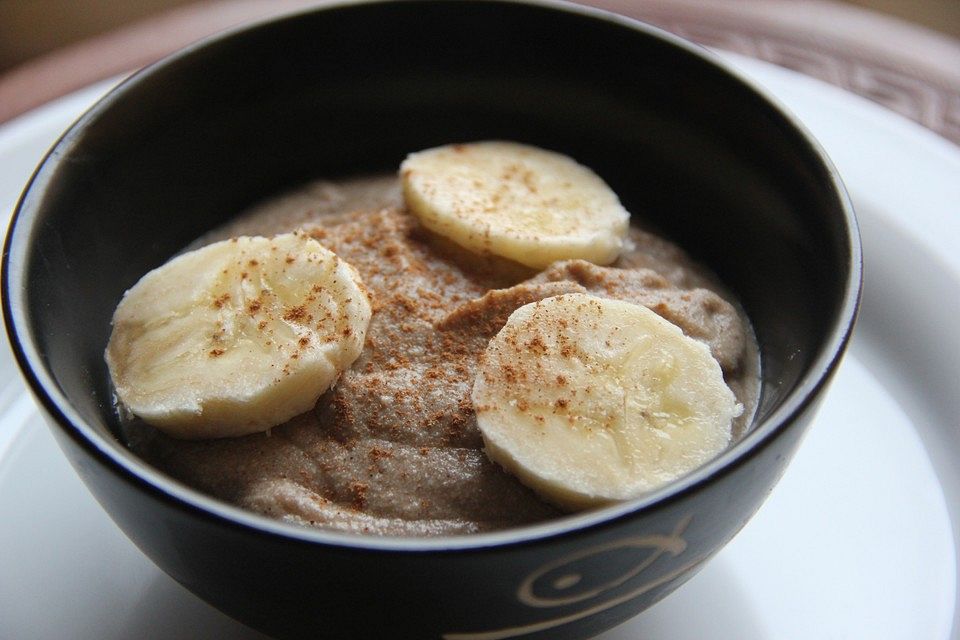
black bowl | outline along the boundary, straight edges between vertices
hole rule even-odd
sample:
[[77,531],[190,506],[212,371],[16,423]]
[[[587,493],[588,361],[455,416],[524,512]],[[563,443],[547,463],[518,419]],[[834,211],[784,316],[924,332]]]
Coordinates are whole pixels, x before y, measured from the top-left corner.
[[[98,103],[67,132],[38,169],[20,203],[5,246],[3,298],[7,327],[18,361],[61,447],[104,508],[133,541],[167,573],[228,615],[276,636],[451,638],[585,638],[642,611],[686,580],[742,527],[769,493],[795,449],[847,344],[860,290],[860,255],[854,217],[835,170],[793,118],[707,53],[659,30],[597,11],[559,4],[417,0],[397,3],[346,3],[277,19],[209,40],[137,74]],[[616,506],[500,533],[437,539],[368,538],[308,529],[269,520],[201,495],[147,466],[120,444],[103,355],[113,309],[126,288],[195,238],[261,198],[315,178],[395,169],[407,152],[447,142],[490,138],[517,139],[566,152],[603,175],[630,209],[712,267],[739,297],[755,326],[762,357],[762,396],[753,429],[741,442],[699,470],[651,495]]]

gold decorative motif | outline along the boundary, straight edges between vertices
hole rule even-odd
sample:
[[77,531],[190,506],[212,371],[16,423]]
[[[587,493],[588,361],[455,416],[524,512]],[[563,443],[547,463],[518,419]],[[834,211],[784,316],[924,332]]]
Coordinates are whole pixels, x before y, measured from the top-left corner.
[[[691,520],[689,516],[680,520],[670,535],[633,536],[609,542],[572,553],[543,565],[522,581],[517,591],[518,601],[530,607],[541,608],[560,607],[590,600],[623,585],[644,572],[665,554],[675,557],[687,549],[687,542],[681,537]],[[708,555],[700,555],[676,568],[626,592],[595,603],[575,612],[533,623],[480,632],[448,633],[443,635],[444,640],[499,640],[516,637],[557,627],[584,618],[634,599],[686,573],[704,561]],[[547,597],[536,594],[536,586],[546,584],[553,591],[567,591],[584,582],[584,576],[576,571],[559,571],[589,557],[619,549],[652,549],[653,553],[621,575],[575,594]]]

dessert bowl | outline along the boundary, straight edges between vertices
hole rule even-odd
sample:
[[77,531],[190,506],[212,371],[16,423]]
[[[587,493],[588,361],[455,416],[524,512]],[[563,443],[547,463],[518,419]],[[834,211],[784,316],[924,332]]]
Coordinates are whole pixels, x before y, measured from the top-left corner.
[[[836,171],[799,124],[756,88],[701,49],[653,28],[596,10],[549,2],[411,0],[404,2],[336,3],[255,25],[204,41],[133,76],[93,107],[66,133],[39,167],[21,199],[6,241],[2,292],[6,325],[19,364],[63,451],[112,519],[159,567],[203,599],[241,621],[276,637],[555,638],[587,638],[643,610],[686,581],[746,523],[777,482],[809,424],[845,349],[854,322],[860,291],[860,249],[854,216]],[[537,524],[493,533],[437,538],[364,537],[307,528],[268,519],[205,496],[165,476],[132,454],[118,438],[119,426],[103,355],[115,304],[139,277],[254,202],[312,179],[394,170],[406,153],[455,140],[514,139],[566,152],[607,179],[628,210],[713,269],[740,301],[754,326],[761,356],[761,397],[751,430],[724,453],[692,473],[638,499]]]

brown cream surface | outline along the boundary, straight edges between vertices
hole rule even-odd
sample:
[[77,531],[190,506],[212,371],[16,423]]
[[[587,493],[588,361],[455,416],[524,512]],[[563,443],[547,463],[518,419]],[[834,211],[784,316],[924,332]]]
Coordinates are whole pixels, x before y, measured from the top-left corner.
[[127,440],[134,450],[168,474],[205,493],[268,516],[296,523],[365,534],[416,536],[462,534],[510,527],[557,517],[560,513],[486,458],[469,394],[480,355],[513,310],[524,304],[561,293],[584,292],[641,303],[709,345],[745,411],[734,431],[739,436],[754,411],[758,386],[755,345],[748,324],[711,277],[672,244],[634,227],[630,232],[632,247],[612,266],[602,267],[578,260],[558,262],[540,273],[496,258],[475,256],[428,233],[404,209],[396,177],[386,176],[335,183],[318,182],[258,206],[197,243],[202,244],[237,235],[271,235],[302,228],[357,269],[372,295],[374,312],[361,356],[312,410],[264,433],[237,438],[202,441],[178,441],[136,421],[125,425]]

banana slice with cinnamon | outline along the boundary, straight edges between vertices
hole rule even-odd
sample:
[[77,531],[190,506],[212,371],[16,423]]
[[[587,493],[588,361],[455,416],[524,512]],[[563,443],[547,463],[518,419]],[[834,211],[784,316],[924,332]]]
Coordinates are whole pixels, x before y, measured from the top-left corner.
[[370,301],[356,270],[303,232],[272,237],[238,237],[182,254],[149,273],[125,294],[115,312],[106,358],[119,401],[134,414],[172,436],[191,439],[237,436],[268,429],[312,408],[319,397],[360,354],[371,315]]
[[698,467],[726,448],[731,440],[731,421],[743,412],[706,345],[683,335],[680,329],[641,305],[571,292],[519,307],[487,347],[471,395],[488,456],[546,499],[564,509],[575,510],[632,498],[657,488]]
[[630,216],[608,185],[591,170],[562,154],[514,142],[488,141],[438,147],[409,155],[401,166],[400,172],[405,200],[409,208],[425,227],[475,253],[498,255],[537,269],[543,268],[558,260],[579,258],[598,264],[610,264],[623,250]]

